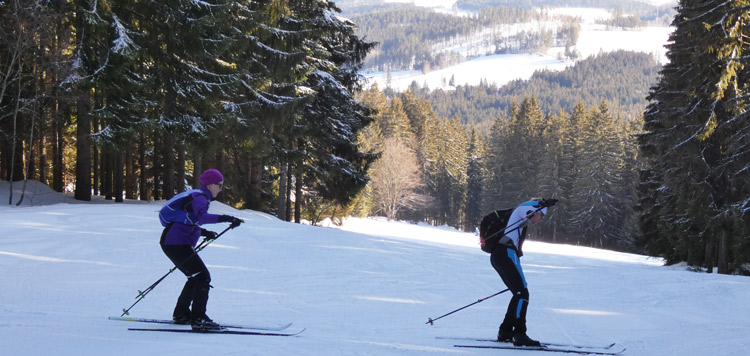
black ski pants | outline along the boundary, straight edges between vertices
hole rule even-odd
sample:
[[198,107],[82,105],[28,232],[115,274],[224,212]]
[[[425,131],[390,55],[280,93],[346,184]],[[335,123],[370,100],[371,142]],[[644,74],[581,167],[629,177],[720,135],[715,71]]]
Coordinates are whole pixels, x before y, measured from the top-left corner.
[[209,271],[201,259],[194,251],[192,246],[188,245],[166,245],[162,244],[161,247],[166,256],[170,259],[187,278],[187,280],[179,296],[174,310],[173,315],[191,315],[193,319],[205,316],[211,280]]
[[498,246],[491,254],[491,263],[493,267],[501,277],[504,283],[513,295],[500,328],[503,332],[526,333],[526,315],[529,298],[529,293],[518,255],[513,248],[502,246]]

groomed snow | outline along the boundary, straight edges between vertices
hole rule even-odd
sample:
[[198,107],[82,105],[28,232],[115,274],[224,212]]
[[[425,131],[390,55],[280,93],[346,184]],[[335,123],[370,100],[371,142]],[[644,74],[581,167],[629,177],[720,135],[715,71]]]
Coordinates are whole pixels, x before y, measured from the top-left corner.
[[[447,228],[371,219],[349,218],[341,228],[308,226],[284,222],[261,212],[236,210],[220,203],[212,203],[211,212],[241,216],[247,223],[229,232],[201,252],[214,280],[207,312],[216,322],[266,324],[294,322],[289,331],[306,329],[300,336],[288,338],[222,335],[177,334],[127,331],[128,327],[160,327],[156,325],[107,320],[132,303],[138,291],[144,289],[173,267],[159,249],[158,240],[161,230],[156,213],[164,202],[45,204],[69,199],[32,183],[39,196],[27,197],[35,206],[0,207],[0,316],[0,355],[394,355],[551,355],[539,352],[478,350],[453,348],[456,342],[436,337],[494,337],[510,297],[504,293],[426,326],[424,322],[505,288],[476,243],[476,236]],[[587,248],[528,241],[522,261],[531,293],[528,321],[530,336],[546,341],[586,344],[616,343],[627,350],[623,355],[741,355],[750,348],[750,278],[689,272],[682,267],[663,267],[659,259]],[[169,276],[130,312],[134,316],[168,319],[185,278],[177,272]],[[8,202],[8,182],[0,182],[0,202]],[[227,224],[203,226],[220,232]]]

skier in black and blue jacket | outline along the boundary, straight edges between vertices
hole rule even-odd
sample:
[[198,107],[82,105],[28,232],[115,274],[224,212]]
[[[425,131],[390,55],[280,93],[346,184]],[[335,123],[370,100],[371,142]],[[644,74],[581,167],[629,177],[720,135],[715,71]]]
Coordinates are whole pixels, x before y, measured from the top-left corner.
[[529,299],[529,293],[519,258],[523,255],[522,246],[526,235],[526,231],[529,224],[535,224],[541,221],[547,212],[547,207],[554,205],[557,200],[550,200],[533,200],[522,203],[512,212],[505,229],[504,234],[491,254],[490,260],[493,267],[501,277],[504,283],[513,294],[503,321],[499,329],[497,339],[502,342],[511,342],[516,346],[540,346],[539,342],[527,336],[526,316]]

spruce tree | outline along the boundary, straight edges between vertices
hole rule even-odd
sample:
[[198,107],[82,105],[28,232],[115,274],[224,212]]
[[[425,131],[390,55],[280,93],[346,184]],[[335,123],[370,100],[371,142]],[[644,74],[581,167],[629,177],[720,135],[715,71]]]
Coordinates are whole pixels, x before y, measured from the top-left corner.
[[687,260],[694,264],[703,264],[709,271],[718,265],[720,273],[729,273],[733,257],[730,253],[736,225],[731,216],[744,216],[735,208],[745,200],[736,194],[740,189],[732,184],[744,169],[742,150],[732,151],[742,145],[742,134],[746,124],[737,120],[747,113],[746,97],[748,88],[747,77],[742,69],[747,63],[747,16],[747,4],[743,1],[680,1],[674,24],[675,29],[666,55],[671,61],[662,69],[660,81],[651,91],[649,98],[650,103],[644,116],[644,132],[639,138],[640,149],[646,159],[646,171],[641,177],[639,213],[641,230],[645,236],[637,241],[651,253],[663,255],[669,264]]
[[305,106],[302,118],[298,125],[303,140],[299,148],[304,168],[306,191],[317,193],[322,199],[345,205],[364,187],[367,181],[366,175],[370,165],[376,157],[374,153],[360,150],[356,142],[358,133],[373,121],[371,110],[354,99],[353,94],[360,90],[361,79],[358,72],[366,55],[374,45],[355,36],[355,24],[335,16],[340,10],[329,2],[323,1],[316,7],[311,10],[311,28],[320,36],[314,39],[320,47],[313,54],[319,58],[320,65],[308,76],[306,84],[315,91],[314,99]]
[[482,207],[484,190],[484,180],[485,174],[482,162],[482,158],[484,154],[482,139],[477,135],[475,130],[472,130],[467,157],[468,161],[466,174],[467,176],[467,182],[465,204],[465,222],[463,227],[464,231],[473,231],[475,227],[478,227],[483,215]]

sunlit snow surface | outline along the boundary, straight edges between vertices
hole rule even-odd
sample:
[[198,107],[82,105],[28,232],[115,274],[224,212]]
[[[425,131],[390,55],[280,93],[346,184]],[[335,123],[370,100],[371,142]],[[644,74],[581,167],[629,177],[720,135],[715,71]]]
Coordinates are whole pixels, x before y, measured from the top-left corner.
[[[273,356],[302,355],[516,355],[508,352],[453,348],[455,341],[436,338],[440,336],[494,338],[510,298],[507,292],[425,326],[428,318],[434,318],[505,289],[473,233],[464,233],[448,228],[372,219],[349,218],[341,228],[309,226],[283,222],[265,213],[237,210],[217,202],[211,203],[211,213],[238,215],[247,222],[224,235],[199,253],[210,269],[213,287],[207,311],[215,321],[236,324],[268,324],[295,323],[288,331],[307,330],[292,338],[140,332],[128,331],[127,327],[169,327],[107,320],[133,303],[137,295],[173,267],[157,245],[162,228],[156,215],[163,202],[106,202],[45,204],[71,200],[35,183],[27,187],[36,194],[24,198],[35,206],[0,206],[0,327],[0,355],[269,355]],[[587,248],[527,241],[521,260],[531,294],[528,318],[529,335],[545,341],[584,344],[616,344],[627,349],[624,355],[743,355],[750,347],[750,278],[690,272],[683,267],[663,267],[659,259]],[[185,278],[178,271],[170,275],[130,311],[134,317],[169,318]],[[8,182],[0,182],[0,202],[8,202]],[[218,232],[226,228],[226,223],[203,226]]]

